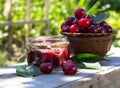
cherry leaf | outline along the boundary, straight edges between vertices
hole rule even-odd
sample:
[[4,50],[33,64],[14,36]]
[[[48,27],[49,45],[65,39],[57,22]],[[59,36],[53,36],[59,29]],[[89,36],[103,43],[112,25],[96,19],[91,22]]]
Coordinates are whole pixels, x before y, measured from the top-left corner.
[[97,24],[103,21],[109,17],[110,15],[111,14],[102,13],[94,17],[93,18],[93,24]]
[[26,66],[21,66],[17,67],[16,71],[17,75],[25,77],[33,77],[39,75],[41,73],[38,67],[37,67],[33,65],[30,65]]
[[87,53],[82,53],[84,54],[79,54],[70,58],[72,60],[76,62],[96,62],[104,60],[107,60],[105,58],[99,55],[95,54]]
[[81,63],[76,63],[79,68],[91,69],[100,70],[102,68],[99,62],[79,62]]

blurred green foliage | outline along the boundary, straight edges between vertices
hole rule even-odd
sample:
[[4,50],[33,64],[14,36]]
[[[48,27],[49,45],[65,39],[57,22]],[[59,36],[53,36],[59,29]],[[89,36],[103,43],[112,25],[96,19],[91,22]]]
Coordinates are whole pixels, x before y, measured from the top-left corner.
[[[87,12],[96,2],[96,0],[76,0],[50,0],[49,16],[50,28],[49,30],[46,30],[46,26],[45,23],[40,23],[32,24],[30,25],[31,29],[30,32],[30,36],[39,36],[47,34],[44,32],[49,31],[50,34],[48,35],[60,35],[60,29],[61,23],[65,21],[66,18],[72,15],[74,15],[74,12],[76,8],[81,7],[85,9]],[[119,22],[119,16],[117,11],[119,11],[118,9],[120,6],[119,7],[120,0],[115,1],[113,0],[106,1],[102,0],[100,0],[100,2],[97,7],[92,10],[91,13],[95,15],[99,13],[107,11],[107,12],[111,14],[111,17],[107,20],[111,25],[114,28],[112,29],[118,30],[119,28],[119,26],[117,25]],[[37,20],[41,19],[45,19],[46,18],[45,15],[46,15],[45,12],[46,12],[45,1],[43,0],[30,0],[31,2],[31,8],[30,19]],[[26,18],[26,2],[23,0],[17,1],[19,0],[15,0],[12,6],[12,21],[15,22],[19,20],[25,20]],[[24,25],[22,26],[13,26],[14,34],[13,36],[14,40],[19,42],[20,40],[24,40],[25,36],[25,29]],[[5,6],[5,0],[0,0],[0,6],[1,4],[0,13],[1,11],[0,18],[0,22],[4,22],[7,21],[8,17],[3,14],[4,11],[6,7]],[[0,42],[2,43],[4,40],[4,44],[6,40],[5,40],[8,34],[8,27],[6,26],[1,28],[0,29]],[[111,24],[111,20],[112,18],[112,22]],[[118,37],[118,36],[119,35],[115,36]],[[114,17],[113,15],[114,13]]]
[[96,1],[99,1],[100,3],[99,7],[98,5],[99,11],[101,11],[114,10],[114,11],[119,12],[120,12],[119,7],[120,9],[120,0],[90,0],[92,1],[88,0],[91,1],[89,3],[89,7],[93,6]]
[[[74,15],[74,12],[76,8],[81,7],[85,9],[87,12],[96,2],[96,0],[48,0],[50,1],[49,16],[50,29],[48,30],[46,30],[46,24],[43,22],[34,24],[30,24],[31,29],[30,32],[30,37],[35,36],[41,36],[47,34],[44,32],[48,31],[50,34],[48,35],[60,35],[60,27],[62,23],[63,22],[64,22],[67,17]],[[115,39],[117,38],[120,39],[120,24],[119,26],[120,20],[120,14],[119,16],[120,10],[119,11],[120,5],[120,0],[98,0],[101,2],[90,12],[94,15],[95,15],[102,12],[107,12],[111,14],[111,16],[106,20],[113,28],[116,32]],[[45,19],[46,13],[45,15],[46,9],[45,4],[45,0],[30,0],[31,2],[30,19],[37,20],[41,19]],[[19,20],[26,20],[26,4],[25,0],[12,0],[14,1],[12,7],[12,21],[15,22]],[[25,26],[23,25],[19,25],[11,27],[14,29],[13,33],[13,43],[19,45],[17,46],[21,47],[25,40]],[[4,26],[6,27],[0,27],[0,51],[5,50],[6,48],[8,32],[8,26]],[[5,13],[5,4],[7,0],[0,0],[0,19],[0,23],[8,21],[8,16],[5,16],[4,11]],[[0,59],[4,58],[4,56],[2,57],[0,57]]]
[[[88,5],[88,3],[84,0],[79,1],[79,0],[61,0],[50,0],[49,19],[50,25],[50,29],[48,30],[46,30],[46,26],[45,23],[42,22],[42,23],[31,24],[30,26],[31,28],[30,33],[30,37],[33,36],[39,36],[47,34],[44,32],[49,31],[50,34],[48,35],[60,35],[60,26],[63,21],[69,16],[74,15],[74,10],[79,7],[82,7],[86,9]],[[46,15],[45,13],[46,11],[45,2],[44,0],[38,1],[40,0],[30,0],[31,2],[30,19],[37,20],[41,19],[45,19],[46,18],[45,15]],[[12,6],[12,21],[15,22],[19,20],[25,20],[26,18],[26,2],[23,0],[20,1],[16,0],[15,0]],[[19,25],[11,27],[14,29],[13,33],[13,43],[18,44],[20,44],[20,42],[25,40],[25,29],[24,25],[21,26]],[[6,27],[0,27],[0,45],[4,46],[5,47],[7,43],[8,30],[8,26],[4,26]],[[5,5],[5,1],[1,0],[0,1],[0,6],[1,4],[0,13],[1,11],[0,18],[0,22],[6,22],[8,18],[8,16],[5,16],[4,13],[6,8]]]

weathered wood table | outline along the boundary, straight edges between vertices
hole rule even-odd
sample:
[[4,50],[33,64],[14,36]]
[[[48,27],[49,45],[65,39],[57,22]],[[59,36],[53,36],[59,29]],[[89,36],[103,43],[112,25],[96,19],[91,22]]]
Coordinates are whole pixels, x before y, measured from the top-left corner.
[[120,48],[112,48],[110,52],[113,52],[114,54],[106,58],[110,60],[111,61],[103,61],[101,62],[102,68],[102,70],[97,70],[83,69],[79,69],[76,75],[70,76],[64,75],[62,71],[59,69],[54,70],[52,74],[46,75],[43,74],[38,76],[34,78],[24,78],[16,75],[16,67],[22,65],[26,64],[25,63],[19,64],[17,65],[4,68],[1,68],[0,71],[0,88],[120,88],[120,52]]

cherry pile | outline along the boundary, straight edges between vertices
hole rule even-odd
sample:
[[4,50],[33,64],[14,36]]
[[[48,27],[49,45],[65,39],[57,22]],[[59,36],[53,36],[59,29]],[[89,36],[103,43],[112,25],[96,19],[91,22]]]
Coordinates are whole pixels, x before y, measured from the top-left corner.
[[101,23],[94,24],[93,21],[94,16],[91,14],[87,14],[85,10],[83,8],[79,8],[75,10],[74,15],[75,16],[71,16],[67,18],[65,22],[62,23],[61,28],[62,33],[63,32],[78,33],[109,33],[113,32],[112,27],[105,21],[99,22]]
[[[66,60],[61,63],[62,71],[63,71],[65,75],[72,75],[76,74],[77,70],[77,68],[76,64],[73,64],[75,63],[71,60]],[[52,73],[53,69],[53,67],[52,63],[50,63],[46,62],[48,63],[43,63],[39,66],[40,70],[43,74],[48,74]]]

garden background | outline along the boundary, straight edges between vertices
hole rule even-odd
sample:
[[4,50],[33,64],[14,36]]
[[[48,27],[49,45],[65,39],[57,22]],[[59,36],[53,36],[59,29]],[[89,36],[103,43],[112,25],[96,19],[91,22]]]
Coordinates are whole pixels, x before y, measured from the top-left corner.
[[[87,12],[96,2],[96,0],[0,0],[0,46],[0,67],[2,67],[25,61],[27,59],[24,57],[20,59],[18,58],[22,55],[23,55],[25,48],[26,50],[26,46],[25,46],[27,41],[26,37],[49,36],[61,36],[60,31],[61,30],[60,27],[62,22],[64,22],[67,17],[74,15],[75,8],[76,9],[80,7],[84,8]],[[106,20],[112,27],[116,32],[114,37],[113,46],[118,47],[120,47],[120,4],[120,0],[99,0],[99,2],[95,8],[90,12],[91,14],[96,15],[103,12],[106,12],[110,14],[110,17]],[[11,8],[10,6],[11,4]]]

